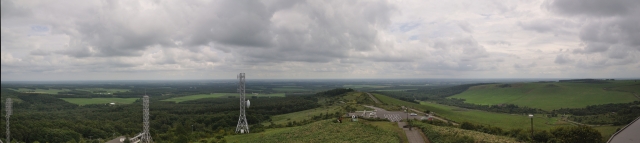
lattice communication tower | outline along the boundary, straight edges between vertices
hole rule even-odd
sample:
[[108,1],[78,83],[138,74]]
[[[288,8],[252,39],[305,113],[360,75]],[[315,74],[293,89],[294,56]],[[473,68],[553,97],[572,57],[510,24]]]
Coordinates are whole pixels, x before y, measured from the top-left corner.
[[240,113],[238,122],[237,127],[235,132],[238,133],[249,133],[249,127],[246,118],[245,109],[247,104],[245,98],[245,73],[240,73],[237,78],[239,79],[238,87],[238,91],[240,95]]
[[149,132],[149,96],[145,95],[144,97],[143,95],[143,134],[141,138],[141,142],[146,143],[151,143],[152,141],[152,139]]
[[8,143],[12,142],[10,140],[10,117],[12,114],[12,100],[11,98],[7,98],[6,100],[5,107],[6,111],[5,115],[6,119],[6,140]]

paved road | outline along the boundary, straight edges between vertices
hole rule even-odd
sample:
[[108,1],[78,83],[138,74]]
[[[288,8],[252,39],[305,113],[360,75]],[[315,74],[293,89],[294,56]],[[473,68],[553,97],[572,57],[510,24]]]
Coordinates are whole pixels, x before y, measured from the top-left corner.
[[612,137],[611,138],[608,142],[609,143],[639,143],[640,141],[640,117],[639,117],[631,123]]
[[[422,134],[419,129],[415,128],[414,127],[411,131],[409,128],[403,128],[403,127],[408,124],[405,122],[398,122],[398,126],[403,129],[408,139],[409,143],[425,143],[425,139],[423,138]],[[428,143],[428,141],[426,142]]]
[[[398,122],[401,120],[408,119],[406,118],[413,119],[419,119],[426,118],[426,116],[409,116],[408,113],[407,113],[400,111],[388,111],[384,109],[372,106],[365,105],[363,106],[371,108],[375,110],[376,110],[376,116],[372,117],[374,118],[376,117],[384,119],[385,118],[392,122]],[[362,111],[354,113],[349,113],[349,116],[355,115],[360,117],[361,118],[365,117],[369,117],[369,113],[372,111],[366,111],[368,112],[363,115]]]
[[382,103],[380,101],[371,94],[369,93],[367,93],[370,97],[371,98],[373,99],[375,103]]

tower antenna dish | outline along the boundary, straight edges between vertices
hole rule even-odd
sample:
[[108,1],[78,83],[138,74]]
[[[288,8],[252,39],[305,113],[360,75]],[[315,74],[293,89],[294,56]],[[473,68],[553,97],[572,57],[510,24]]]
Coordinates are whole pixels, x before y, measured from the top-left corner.
[[146,143],[151,143],[152,141],[152,139],[149,132],[149,97],[150,96],[146,95],[146,88],[145,90],[145,94],[143,97],[143,131],[141,139],[141,142]]
[[10,117],[12,114],[12,99],[7,97],[5,105],[6,113],[5,111],[6,123],[6,141],[9,143],[11,142],[10,135]]
[[247,101],[246,99],[245,101],[245,73],[240,73],[238,76],[239,81],[238,86],[238,90],[240,97],[240,113],[238,122],[237,127],[235,132],[238,133],[249,133],[249,127],[246,119],[245,108],[248,106]]

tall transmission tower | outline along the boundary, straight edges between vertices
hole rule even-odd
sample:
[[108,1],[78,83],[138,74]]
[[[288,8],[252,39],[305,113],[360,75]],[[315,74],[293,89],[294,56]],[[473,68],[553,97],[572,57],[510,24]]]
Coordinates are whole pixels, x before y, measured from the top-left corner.
[[249,127],[246,118],[245,109],[247,104],[245,98],[245,73],[240,73],[237,78],[239,79],[238,87],[238,91],[240,95],[240,113],[238,122],[237,127],[235,132],[238,133],[249,133]]
[[152,139],[149,132],[149,96],[146,95],[146,92],[144,97],[143,95],[143,134],[141,138],[141,142],[146,143],[151,143],[152,141]]
[[6,142],[10,143],[11,142],[10,139],[10,117],[12,114],[12,100],[11,98],[7,98],[6,101],[5,106],[6,111],[5,115],[6,119]]

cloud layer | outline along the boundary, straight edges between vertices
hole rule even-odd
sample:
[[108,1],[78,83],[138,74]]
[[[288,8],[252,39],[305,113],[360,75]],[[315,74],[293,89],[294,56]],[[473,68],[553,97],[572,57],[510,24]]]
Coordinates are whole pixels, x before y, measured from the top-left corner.
[[2,0],[2,80],[84,80],[125,79],[198,79],[231,78],[238,72],[244,72],[256,78],[406,78],[410,77],[433,78],[515,78],[580,77],[638,77],[640,66],[640,2],[632,0],[601,1],[593,0],[505,1],[348,1],[243,0],[197,1],[66,1],[62,2]]

